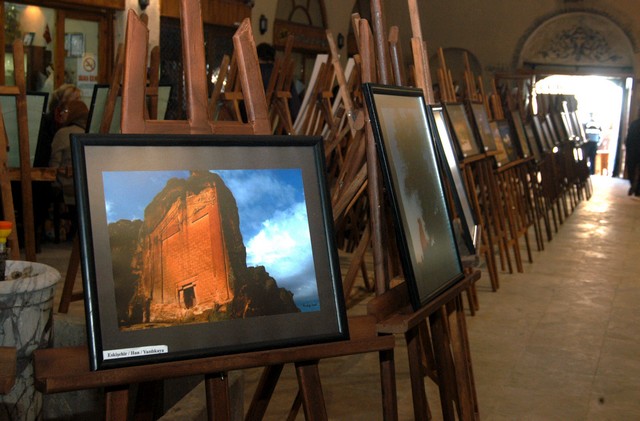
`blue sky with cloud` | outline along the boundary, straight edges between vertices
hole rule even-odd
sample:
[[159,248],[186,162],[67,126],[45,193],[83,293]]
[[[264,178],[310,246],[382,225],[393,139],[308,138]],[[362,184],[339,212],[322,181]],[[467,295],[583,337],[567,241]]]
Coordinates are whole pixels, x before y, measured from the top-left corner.
[[[301,171],[297,169],[277,169],[273,170],[231,170],[211,171],[220,175],[236,198],[240,219],[240,228],[247,251],[247,266],[263,265],[280,286],[293,292],[296,305],[304,311],[319,311],[319,303]],[[129,171],[125,172],[104,172],[103,177],[108,224],[123,219],[131,220],[143,218],[145,208],[164,187],[169,179],[176,177],[185,179],[189,177],[189,171]]]

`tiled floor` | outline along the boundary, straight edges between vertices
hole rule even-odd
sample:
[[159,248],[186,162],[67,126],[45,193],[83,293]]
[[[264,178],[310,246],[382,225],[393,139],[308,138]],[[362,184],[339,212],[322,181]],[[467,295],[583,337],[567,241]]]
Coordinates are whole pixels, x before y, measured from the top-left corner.
[[[589,201],[582,201],[541,251],[533,251],[533,263],[525,263],[523,273],[500,273],[500,290],[491,292],[487,273],[478,283],[480,311],[467,320],[481,420],[640,420],[640,308],[640,200],[626,196],[628,185],[625,180],[593,177],[594,195]],[[381,420],[379,373],[376,353],[321,361],[320,366],[324,395],[330,420]],[[403,338],[398,337],[395,351],[399,414],[400,420],[411,420],[413,416],[406,350]],[[268,410],[268,420],[284,420],[298,388],[292,367],[286,367]],[[44,252],[40,260],[64,270],[66,250],[60,247]],[[426,380],[428,397],[434,419],[441,419],[437,389],[430,380]],[[245,395],[249,398],[261,370],[245,370]],[[71,312],[82,315],[81,303],[73,303]],[[364,311],[364,301],[349,311],[356,314]]]

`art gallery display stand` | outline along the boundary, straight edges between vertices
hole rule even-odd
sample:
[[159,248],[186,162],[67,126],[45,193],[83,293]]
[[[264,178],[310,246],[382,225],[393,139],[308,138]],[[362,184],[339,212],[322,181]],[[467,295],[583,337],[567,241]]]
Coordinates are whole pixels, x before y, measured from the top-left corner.
[[404,334],[407,346],[414,411],[414,419],[419,420],[431,419],[425,388],[424,379],[426,374],[438,384],[443,420],[456,420],[456,410],[459,420],[479,420],[479,413],[462,299],[462,292],[466,290],[480,278],[481,271],[476,269],[466,272],[464,279],[445,291],[431,302],[416,311],[410,306],[407,285],[403,282],[368,302],[368,313],[378,317],[377,329],[380,334]]
[[349,318],[350,340],[272,350],[260,351],[163,363],[93,371],[89,369],[89,350],[84,347],[54,348],[37,350],[34,355],[35,377],[36,388],[43,393],[56,393],[105,387],[105,420],[126,420],[129,409],[129,385],[140,383],[194,375],[205,375],[207,410],[209,419],[229,420],[231,412],[229,394],[228,375],[229,371],[260,367],[265,367],[264,374],[257,388],[245,419],[261,419],[265,413],[283,365],[287,363],[295,363],[301,400],[306,420],[327,420],[327,413],[318,368],[319,359],[344,356],[367,352],[379,352],[380,357],[382,400],[384,419],[397,420],[397,408],[395,384],[394,353],[395,340],[393,335],[378,335],[376,320],[373,316],[357,316]]

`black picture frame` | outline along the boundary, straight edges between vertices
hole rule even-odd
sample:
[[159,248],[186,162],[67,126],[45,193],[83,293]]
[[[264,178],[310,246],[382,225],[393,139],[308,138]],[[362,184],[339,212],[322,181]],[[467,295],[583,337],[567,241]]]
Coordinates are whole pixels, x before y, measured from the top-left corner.
[[586,142],[585,125],[581,123],[576,111],[569,112],[569,117],[573,128],[575,132],[575,142]]
[[482,153],[474,134],[468,115],[463,104],[459,103],[453,103],[444,105],[452,130],[455,139],[458,147],[459,158],[463,159],[478,155]]
[[497,148],[495,156],[494,154],[495,162],[496,166],[500,167],[509,163],[510,161],[509,155],[508,155],[504,144],[501,136],[497,121],[494,120],[490,122],[490,127],[492,131],[495,141]]
[[486,109],[482,103],[472,103],[470,105],[470,109],[473,116],[477,131],[485,152],[492,152],[497,150],[497,147],[493,133],[489,123],[489,118]]
[[541,129],[543,134],[543,138],[546,142],[548,150],[554,153],[557,151],[557,146],[555,140],[553,128],[549,122],[547,118],[541,117]]
[[442,106],[431,106],[433,121],[434,132],[439,152],[443,159],[445,172],[450,181],[450,185],[454,188],[453,195],[458,214],[462,216],[460,220],[463,238],[470,255],[476,254],[477,250],[480,232],[480,228],[475,213],[472,208],[467,189],[464,182],[464,178],[460,168],[452,138],[446,119],[446,115]]
[[77,200],[90,365],[93,370],[342,340],[349,337],[330,203],[326,184],[322,138],[317,137],[281,136],[167,135],[114,135],[80,134],[72,136],[72,152]]
[[510,163],[514,162],[519,159],[514,143],[513,134],[509,122],[505,119],[501,119],[499,120],[495,120],[490,123],[496,140],[498,153],[495,157],[497,166],[501,167]]
[[[547,130],[549,135],[548,139],[552,142],[554,146],[559,146],[561,142],[560,136],[557,129],[556,129],[554,121],[551,113],[547,113],[544,117],[546,122]],[[543,125],[543,131],[544,129],[544,123]]]
[[524,128],[525,132],[529,145],[534,157],[535,162],[540,162],[542,159],[542,153],[536,140],[535,132],[534,131],[532,119],[524,123]]
[[462,267],[440,173],[432,127],[429,122],[433,121],[420,89],[364,84],[363,90],[380,159],[384,180],[393,210],[395,230],[403,270],[409,293],[410,302],[415,310],[423,307],[447,289],[464,278]]
[[517,110],[511,110],[511,121],[513,125],[514,131],[521,155],[521,157],[525,159],[531,157],[531,152],[528,145],[525,131],[524,126],[520,112]]
[[547,141],[545,133],[542,127],[542,120],[539,115],[533,115],[531,120],[532,122],[536,140],[540,149],[544,153],[549,153],[553,150],[549,148],[549,142]]

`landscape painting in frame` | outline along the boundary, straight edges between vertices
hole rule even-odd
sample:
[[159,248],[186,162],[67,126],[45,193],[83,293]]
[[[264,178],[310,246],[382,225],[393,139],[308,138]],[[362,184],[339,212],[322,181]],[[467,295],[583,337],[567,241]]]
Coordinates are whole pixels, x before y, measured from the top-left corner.
[[365,97],[379,154],[384,179],[392,206],[404,277],[407,284],[411,303],[415,311],[424,306],[464,277],[438,164],[438,154],[434,139],[433,119],[430,115],[431,110],[426,107],[421,90],[415,89],[365,84]]
[[[91,252],[83,256],[87,302],[98,308],[100,312],[87,312],[95,368],[141,363],[339,339],[346,336],[340,277],[332,238],[330,210],[327,205],[318,138],[298,138],[299,144],[292,144],[292,139],[268,137],[276,146],[225,143],[216,139],[183,140],[180,146],[171,142],[124,136],[132,146],[117,142],[122,136],[86,136],[75,139],[74,158],[87,175],[85,183],[77,177],[81,223],[81,238]],[[114,145],[101,144],[108,137]],[[98,159],[99,152],[110,159]]]

